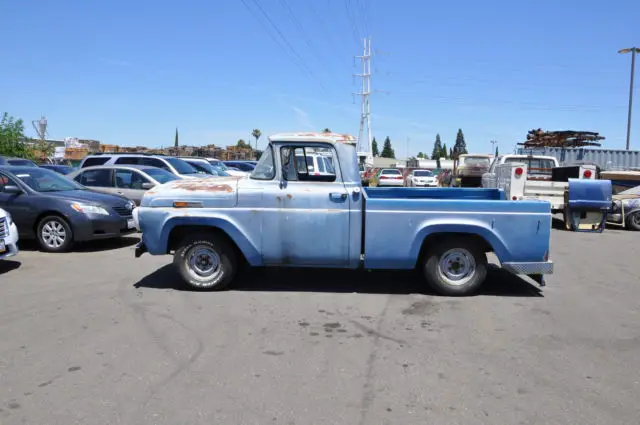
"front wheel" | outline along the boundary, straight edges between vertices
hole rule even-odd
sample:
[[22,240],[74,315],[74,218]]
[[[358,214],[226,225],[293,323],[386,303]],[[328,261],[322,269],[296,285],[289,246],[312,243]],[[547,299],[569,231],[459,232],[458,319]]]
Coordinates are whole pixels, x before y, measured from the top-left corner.
[[57,216],[48,216],[43,218],[38,222],[37,231],[37,239],[40,247],[44,252],[60,253],[69,251],[73,243],[73,235],[71,227],[64,218]]
[[462,237],[454,237],[449,240],[443,241],[428,251],[425,258],[423,269],[425,277],[430,286],[439,294],[447,296],[467,296],[475,293],[487,276],[487,259],[485,253],[474,240]]
[[192,289],[205,290],[221,290],[228,286],[234,278],[237,267],[236,255],[234,249],[226,240],[215,235],[206,236],[192,235],[185,238],[176,250],[174,256],[174,264],[183,279]]

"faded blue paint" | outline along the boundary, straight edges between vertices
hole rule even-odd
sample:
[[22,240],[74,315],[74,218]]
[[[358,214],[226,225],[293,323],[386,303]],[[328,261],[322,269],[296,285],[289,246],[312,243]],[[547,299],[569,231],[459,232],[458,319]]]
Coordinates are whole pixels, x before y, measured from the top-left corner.
[[572,209],[579,208],[597,208],[605,210],[610,208],[612,204],[612,182],[608,180],[574,179],[568,179],[568,204]]
[[[216,227],[227,233],[238,246],[252,266],[271,265],[281,266],[353,268],[361,266],[362,246],[365,254],[364,267],[406,269],[415,267],[424,238],[435,233],[464,233],[478,235],[488,241],[501,262],[542,262],[549,248],[551,222],[550,203],[541,201],[506,202],[504,191],[496,189],[467,189],[361,188],[356,152],[351,145],[319,141],[273,140],[269,148],[277,152],[283,146],[316,144],[333,149],[337,179],[333,182],[309,182],[285,181],[282,177],[280,155],[275,155],[275,177],[270,180],[257,180],[252,178],[185,180],[159,186],[146,193],[138,210],[138,219],[143,235],[143,241],[149,253],[159,255],[167,253],[169,236],[175,227],[186,225]],[[174,201],[202,202],[202,208],[173,208]],[[363,217],[365,229],[363,242]]]

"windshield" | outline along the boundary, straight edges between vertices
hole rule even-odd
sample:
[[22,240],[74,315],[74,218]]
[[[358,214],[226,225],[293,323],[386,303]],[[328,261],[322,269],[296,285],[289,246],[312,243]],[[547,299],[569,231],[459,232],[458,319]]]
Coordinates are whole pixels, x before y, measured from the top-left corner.
[[197,174],[198,172],[197,170],[184,160],[177,158],[166,157],[162,159],[164,159],[172,166],[173,166],[178,174]]
[[640,195],[640,186],[637,186],[620,192],[617,194],[628,195]]
[[32,161],[25,159],[9,159],[8,162],[11,166],[22,166],[37,167],[37,165]]
[[275,166],[273,154],[271,145],[262,153],[262,154],[255,169],[251,172],[250,177],[257,180],[272,180],[275,176]]
[[490,164],[490,159],[485,157],[466,157],[464,161],[464,165],[479,166],[489,166]]
[[198,172],[202,174],[217,175],[217,174],[211,165],[207,162],[191,161],[187,160],[188,164],[195,168]]
[[222,161],[216,160],[208,160],[214,170],[218,171],[219,170],[225,171],[225,173],[228,169],[228,168]]
[[414,176],[419,177],[432,177],[433,175],[434,174],[430,171],[426,170],[421,170],[419,171],[414,171]]
[[37,167],[22,167],[18,169],[11,170],[19,179],[33,190],[39,192],[52,192],[76,190],[85,190],[84,186],[78,184],[53,171]]
[[142,169],[145,173],[161,184],[171,181],[179,179],[179,177],[174,174],[162,169],[154,167],[146,168]]

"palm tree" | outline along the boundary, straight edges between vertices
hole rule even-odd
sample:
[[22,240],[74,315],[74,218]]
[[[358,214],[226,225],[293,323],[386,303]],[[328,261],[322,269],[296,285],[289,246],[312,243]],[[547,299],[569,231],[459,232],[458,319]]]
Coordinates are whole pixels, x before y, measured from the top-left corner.
[[323,131],[323,133],[331,133],[331,130],[329,128],[325,128]]
[[258,150],[258,139],[260,138],[262,134],[260,130],[258,129],[253,129],[252,133],[251,133],[253,138],[254,136],[256,143],[256,150]]

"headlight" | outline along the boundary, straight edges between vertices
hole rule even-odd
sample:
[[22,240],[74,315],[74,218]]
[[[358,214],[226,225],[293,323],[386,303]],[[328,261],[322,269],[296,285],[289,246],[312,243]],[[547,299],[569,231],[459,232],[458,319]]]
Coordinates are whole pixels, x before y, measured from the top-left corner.
[[79,203],[74,203],[70,206],[75,210],[82,213],[89,214],[109,215],[109,212],[104,208],[99,206]]

